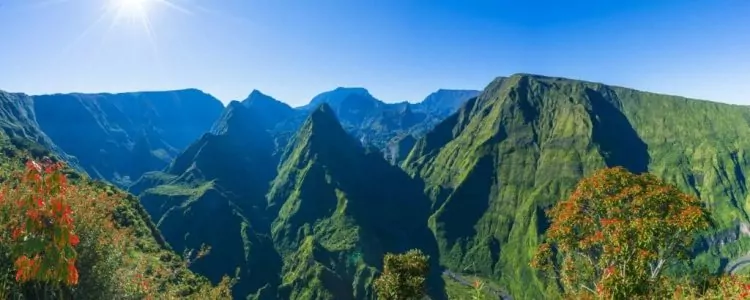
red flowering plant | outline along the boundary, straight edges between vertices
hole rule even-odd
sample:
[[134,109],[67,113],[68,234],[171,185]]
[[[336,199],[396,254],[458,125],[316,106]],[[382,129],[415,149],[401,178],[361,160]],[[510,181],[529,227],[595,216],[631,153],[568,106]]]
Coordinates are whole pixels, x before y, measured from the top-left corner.
[[76,262],[77,255],[75,247],[79,242],[78,236],[75,232],[74,217],[69,203],[70,191],[65,175],[60,171],[62,164],[46,160],[40,163],[30,160],[26,164],[25,173],[16,177],[21,179],[16,182],[5,182],[0,189],[0,223],[4,232],[0,235],[0,242],[10,245],[11,258],[15,269],[15,279],[21,283],[32,281],[49,283],[55,285],[77,285],[79,277]]
[[695,197],[686,194],[650,174],[635,175],[621,167],[600,170],[579,182],[568,199],[563,200],[547,212],[552,222],[546,233],[546,242],[540,245],[532,262],[532,266],[554,276],[561,283],[566,294],[579,298],[623,299],[654,294],[664,270],[674,260],[686,257],[687,251],[692,244],[695,233],[706,228],[709,224],[708,214]]
[[[25,299],[77,299],[81,297],[95,299],[231,299],[230,290],[235,281],[227,277],[215,288],[206,280],[188,272],[177,256],[150,239],[151,235],[147,225],[138,222],[137,200],[107,184],[90,180],[75,173],[69,174],[74,184],[67,182],[65,165],[47,160],[36,162],[30,159],[23,168],[12,160],[0,161],[0,299],[21,295]],[[199,255],[206,255],[206,247]]]

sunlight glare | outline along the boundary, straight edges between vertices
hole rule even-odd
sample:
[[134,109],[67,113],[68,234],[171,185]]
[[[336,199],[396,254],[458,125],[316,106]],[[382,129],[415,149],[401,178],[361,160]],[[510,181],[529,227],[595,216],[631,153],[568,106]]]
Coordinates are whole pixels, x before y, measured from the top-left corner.
[[138,13],[144,13],[145,8],[146,4],[151,0],[117,0],[119,5],[119,9],[131,14]]

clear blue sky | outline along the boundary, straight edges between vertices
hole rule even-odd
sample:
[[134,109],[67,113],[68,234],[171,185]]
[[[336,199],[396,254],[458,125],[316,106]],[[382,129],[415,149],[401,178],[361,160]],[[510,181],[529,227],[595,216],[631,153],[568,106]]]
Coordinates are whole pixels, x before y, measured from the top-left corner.
[[[0,89],[33,94],[61,92],[113,92],[199,88],[225,101],[244,98],[254,88],[294,105],[306,103],[314,94],[340,86],[364,86],[383,101],[419,100],[438,88],[483,88],[493,77],[523,72],[591,80],[641,89],[732,103],[750,104],[750,0],[641,0],[543,1],[501,0],[487,1],[395,0],[142,0],[143,12],[126,4],[122,9],[117,2],[134,0],[0,0]],[[140,16],[147,16],[150,30],[145,30]]]

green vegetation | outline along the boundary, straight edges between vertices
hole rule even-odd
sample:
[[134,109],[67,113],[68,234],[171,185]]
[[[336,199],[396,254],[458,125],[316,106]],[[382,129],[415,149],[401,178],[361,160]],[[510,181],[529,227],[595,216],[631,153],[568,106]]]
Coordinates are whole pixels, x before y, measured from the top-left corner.
[[374,286],[377,293],[378,299],[387,300],[410,300],[414,299],[418,300],[425,296],[427,291],[426,278],[429,273],[429,262],[428,257],[418,250],[411,250],[403,254],[397,254],[387,253],[384,258],[383,268],[383,272],[375,281]]
[[[24,149],[18,149],[7,136],[0,134],[0,146],[4,155],[0,159],[0,272],[0,298],[29,299],[110,299],[119,297],[176,299],[180,298],[203,299],[227,299],[233,282],[228,277],[215,289],[206,279],[189,271],[188,262],[170,250],[135,198],[107,184],[92,181],[62,166],[48,151],[44,158],[29,156]],[[27,161],[25,169],[22,161]]]
[[[398,252],[417,247],[435,254],[434,239],[425,226],[429,212],[429,200],[423,195],[419,186],[401,170],[385,161],[379,152],[368,152],[342,128],[330,107],[325,104],[313,111],[282,151],[277,151],[270,134],[280,124],[255,118],[261,110],[251,105],[254,101],[230,104],[214,131],[192,145],[163,173],[150,173],[133,187],[141,190],[143,205],[158,222],[159,228],[174,249],[194,248],[201,243],[212,244],[214,252],[222,255],[208,256],[192,268],[216,281],[228,271],[240,266],[240,280],[234,291],[236,296],[263,299],[335,299],[366,298],[373,296],[372,283],[381,266],[385,251]],[[438,281],[435,286],[442,286],[436,259],[431,259],[432,271],[429,281]],[[377,180],[390,189],[382,189],[370,184],[371,180]]]
[[750,169],[746,148],[750,150],[750,108],[648,93],[594,83],[521,74],[493,81],[478,98],[470,101],[458,112],[444,121],[419,141],[402,165],[414,177],[425,181],[425,192],[433,201],[433,214],[428,224],[438,240],[441,264],[452,270],[460,270],[476,264],[477,274],[497,282],[517,298],[543,298],[555,294],[557,289],[530,268],[529,263],[550,223],[543,211],[568,196],[578,180],[608,166],[623,166],[635,174],[647,171],[701,200],[712,213],[714,226],[701,235],[693,255],[698,257],[688,269],[708,268],[711,273],[721,272],[721,257],[739,257],[750,249],[741,234],[725,236],[724,232],[739,232],[739,225],[747,222],[748,181],[745,176]]
[[[237,285],[225,278],[223,288],[231,287],[235,298],[264,299],[374,299],[381,285],[414,287],[424,283],[430,299],[489,299],[507,291],[517,299],[557,298],[574,289],[568,284],[546,276],[529,265],[538,249],[548,241],[550,266],[565,261],[577,267],[575,275],[588,275],[587,288],[607,287],[613,298],[651,293],[643,287],[654,280],[644,266],[671,251],[655,250],[630,263],[614,285],[599,284],[609,266],[603,261],[653,248],[668,233],[681,233],[679,253],[686,258],[659,269],[660,287],[675,290],[677,299],[742,296],[746,277],[717,277],[721,272],[736,272],[729,263],[745,257],[750,249],[750,182],[745,175],[750,171],[750,108],[642,92],[602,84],[523,74],[493,80],[480,95],[471,91],[439,91],[420,104],[380,102],[363,89],[344,88],[321,94],[308,106],[295,109],[255,90],[243,102],[231,102],[223,111],[201,115],[200,109],[185,111],[179,95],[207,98],[199,91],[179,91],[165,94],[63,95],[33,97],[0,92],[0,127],[4,135],[3,155],[20,167],[21,148],[35,157],[56,156],[95,177],[104,178],[140,196],[139,200],[70,169],[63,172],[87,195],[104,195],[113,208],[114,229],[82,218],[72,231],[80,240],[75,249],[76,264],[83,262],[85,254],[123,258],[106,260],[108,274],[151,273],[151,286],[176,297],[209,289],[208,281],[191,273],[188,268],[218,285],[226,275],[238,274]],[[583,190],[581,181],[609,167],[619,167],[601,184],[612,184],[631,199],[682,199],[688,208],[699,204],[710,213],[710,226],[668,218],[658,223],[648,218],[671,212],[657,205],[629,206],[624,203],[602,208],[586,201],[594,199],[621,199],[595,189]],[[553,220],[571,212],[561,209],[549,216],[544,212],[558,203],[587,203],[606,212],[624,207],[640,213],[622,217],[629,225],[615,228],[601,222],[579,222],[579,231],[563,233]],[[389,279],[402,267],[391,253],[402,253],[420,248],[429,271],[418,285]],[[88,284],[108,287],[101,291],[135,290],[133,283],[113,275],[117,282],[96,282],[79,267],[79,291]],[[590,266],[558,250],[583,247],[598,254]],[[187,253],[205,244],[212,245],[210,254],[200,259],[183,259],[170,252]],[[113,236],[130,242],[88,251],[94,240]],[[74,129],[57,115],[53,99],[67,100],[63,116],[82,121]],[[604,251],[604,246],[635,240],[642,244],[627,251]],[[180,131],[190,115],[201,120],[193,128]],[[620,234],[591,241],[597,231]],[[108,215],[105,207],[87,208],[78,209]],[[13,269],[16,257],[7,256],[2,264]],[[139,106],[155,96],[159,107]],[[79,228],[91,228],[93,237],[78,233]],[[69,262],[73,255],[63,250],[62,261]],[[22,288],[11,275],[6,283]]]
[[544,271],[563,285],[563,291],[572,298],[595,297],[610,299],[628,299],[634,297],[669,297],[670,290],[663,287],[663,276],[666,269],[678,260],[687,258],[693,244],[694,235],[708,226],[708,215],[695,197],[685,194],[649,174],[635,175],[618,166],[617,168],[599,170],[589,177],[580,181],[569,198],[556,204],[549,212],[551,224],[545,235],[547,240],[539,248],[531,265]]

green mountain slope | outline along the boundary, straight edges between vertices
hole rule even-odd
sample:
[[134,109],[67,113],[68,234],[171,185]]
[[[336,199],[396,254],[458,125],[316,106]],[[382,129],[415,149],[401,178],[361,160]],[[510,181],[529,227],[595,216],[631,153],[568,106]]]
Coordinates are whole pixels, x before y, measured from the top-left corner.
[[[144,207],[157,222],[167,241],[178,250],[206,243],[212,245],[212,255],[193,265],[193,269],[215,281],[240,266],[240,280],[234,291],[237,297],[248,296],[259,299],[350,299],[371,295],[370,285],[379,268],[385,251],[401,252],[417,246],[437,255],[434,238],[425,225],[429,214],[429,200],[423,195],[421,186],[398,168],[387,163],[378,152],[368,152],[344,131],[329,106],[323,105],[312,112],[281,152],[272,134],[284,121],[280,119],[266,121],[252,101],[232,102],[214,126],[214,130],[189,147],[163,172],[147,173],[132,189],[140,193]],[[442,292],[437,257],[435,255],[435,285],[438,296]],[[373,178],[389,188],[383,189],[370,184]],[[391,224],[402,224],[395,228]]]
[[95,178],[105,179],[124,187],[128,186],[145,172],[162,169],[179,153],[209,129],[224,107],[218,100],[196,89],[184,90],[160,92],[146,92],[115,94],[64,94],[33,96],[33,108],[41,129],[47,134],[54,143],[67,153],[76,157],[85,171]]
[[[528,267],[528,262],[547,225],[543,210],[568,194],[578,179],[601,167],[621,165],[635,172],[649,171],[698,196],[711,207],[718,225],[717,231],[734,229],[739,222],[747,222],[748,182],[744,174],[750,170],[750,162],[745,151],[750,147],[750,108],[648,93],[594,83],[530,75],[515,75],[506,79],[500,78],[492,82],[477,99],[472,100],[419,141],[402,165],[409,173],[426,181],[425,190],[433,201],[433,214],[428,224],[437,237],[443,264],[453,270],[471,270],[500,282],[517,298],[542,298],[555,292]],[[721,250],[713,238],[698,254],[698,262],[717,270],[722,256],[734,256],[750,248],[745,239],[740,234]]]
[[224,274],[234,274],[235,268],[240,267],[240,282],[235,288],[235,294],[245,295],[277,280],[277,271],[273,271],[280,263],[267,235],[271,221],[265,213],[266,205],[265,195],[276,171],[275,144],[269,131],[277,120],[270,119],[261,108],[273,103],[262,94],[256,94],[242,102],[235,101],[229,104],[215,124],[211,133],[205,134],[178,156],[164,172],[152,172],[145,174],[130,190],[140,194],[142,203],[151,216],[158,221],[158,226],[168,241],[178,250],[197,247],[204,243],[211,245],[215,255],[193,265],[193,269],[218,282]]
[[[271,233],[276,247],[284,258],[283,281],[278,297],[284,299],[364,299],[372,296],[370,287],[385,252],[402,252],[416,246],[436,254],[434,240],[424,226],[429,212],[428,199],[424,197],[418,185],[399,169],[388,164],[379,153],[368,152],[343,130],[329,105],[321,105],[310,116],[289,145],[280,165],[279,172],[271,187],[268,197],[271,211],[278,211],[278,215],[272,226]],[[436,271],[434,286],[437,295],[443,292]]]
[[[124,195],[110,216],[117,227],[131,229],[134,236],[127,243],[131,257],[136,257],[142,262],[150,266],[152,270],[162,269],[172,273],[170,277],[161,279],[157,282],[162,288],[174,291],[185,297],[193,296],[196,291],[210,287],[210,283],[205,277],[195,274],[185,267],[183,258],[174,253],[136,197],[123,192],[113,185],[101,181],[91,180],[88,176],[68,167],[65,172],[74,185],[87,185],[106,195]],[[52,144],[48,137],[38,128],[32,107],[30,97],[20,94],[10,94],[0,91],[0,144],[0,182],[6,182],[12,179],[8,176],[18,175],[17,171],[22,169],[26,158],[30,157],[39,160],[46,157],[54,160],[70,159]],[[112,267],[121,262],[103,257],[88,256],[82,259],[103,267]],[[12,261],[6,261],[10,253],[2,251],[9,249],[0,246],[0,265],[4,268],[12,266]],[[78,250],[82,253],[93,254],[91,247],[104,247],[108,245],[80,245]],[[83,286],[79,288],[93,292],[109,292],[102,287]],[[75,211],[72,214],[90,214],[93,212]],[[15,281],[10,272],[3,275]],[[101,283],[117,278],[100,280]],[[94,293],[84,296],[97,297]],[[82,274],[83,278],[92,274]]]
[[49,151],[69,162],[73,166],[78,166],[75,158],[68,155],[55,145],[45,132],[40,128],[33,106],[33,102],[32,98],[24,94],[14,93],[8,93],[0,90],[0,129],[9,142],[17,148],[29,150],[33,153],[45,153]]

